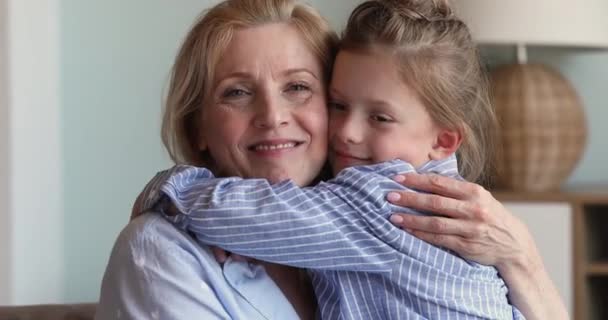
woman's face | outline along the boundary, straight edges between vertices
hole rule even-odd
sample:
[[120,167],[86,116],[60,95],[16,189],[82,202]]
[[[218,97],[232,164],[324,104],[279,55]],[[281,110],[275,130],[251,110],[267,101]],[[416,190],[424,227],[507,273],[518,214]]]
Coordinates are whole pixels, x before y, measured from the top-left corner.
[[278,181],[289,178],[301,186],[309,184],[318,174],[326,160],[327,146],[327,120],[326,99],[322,66],[296,29],[290,25],[277,23],[238,30],[216,66],[212,88],[203,108],[199,148],[209,152],[215,163],[213,168],[218,175],[268,179]]

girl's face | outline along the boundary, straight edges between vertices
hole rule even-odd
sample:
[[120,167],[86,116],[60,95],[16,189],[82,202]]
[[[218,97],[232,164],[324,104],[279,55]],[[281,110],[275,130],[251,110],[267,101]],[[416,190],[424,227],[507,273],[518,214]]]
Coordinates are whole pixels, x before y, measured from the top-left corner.
[[330,147],[329,156],[334,174],[349,166],[372,164],[397,159],[406,161],[417,167],[432,159],[440,157],[437,153],[438,139],[442,131],[432,120],[419,98],[400,77],[397,64],[392,56],[381,52],[365,53],[342,51],[337,56],[330,86],[329,121]]
[[215,69],[215,77],[211,92],[202,110],[201,131],[199,148],[209,152],[214,162],[215,173],[224,176],[239,176],[247,178],[266,178],[274,182],[289,178],[301,186],[309,184],[319,173],[326,159],[327,151],[327,122],[326,95],[321,64],[297,30],[288,24],[278,23],[243,29],[236,32]]

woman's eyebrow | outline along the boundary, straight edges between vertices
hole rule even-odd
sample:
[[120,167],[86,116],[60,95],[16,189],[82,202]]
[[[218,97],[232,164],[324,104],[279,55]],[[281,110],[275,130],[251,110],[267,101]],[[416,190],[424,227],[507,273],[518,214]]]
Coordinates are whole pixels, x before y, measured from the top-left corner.
[[284,75],[290,75],[300,73],[307,73],[314,77],[317,80],[319,80],[318,76],[313,72],[306,68],[291,68],[293,69],[288,69],[283,72]]
[[250,73],[241,71],[236,71],[234,72],[228,73],[224,75],[216,75],[216,77],[212,84],[211,88],[214,90],[225,83],[228,82],[233,79],[246,79],[244,80],[252,79],[253,77]]
[[219,82],[223,81],[227,79],[234,78],[251,78],[252,76],[250,73],[242,71],[234,71],[236,72],[232,72],[225,75],[220,75],[222,76],[218,77],[220,79]]

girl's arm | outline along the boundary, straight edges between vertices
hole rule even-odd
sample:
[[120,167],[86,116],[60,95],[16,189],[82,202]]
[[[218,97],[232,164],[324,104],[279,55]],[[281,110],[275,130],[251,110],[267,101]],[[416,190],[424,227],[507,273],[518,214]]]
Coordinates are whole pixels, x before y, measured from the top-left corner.
[[[168,180],[165,175],[156,176],[167,180],[158,184],[160,193],[155,199],[154,187],[149,193],[144,209],[148,208],[164,194],[166,201],[170,201],[181,214],[169,218],[176,225],[193,233],[205,243],[219,246],[229,251],[265,261],[305,268],[376,272],[386,272],[393,269],[393,263],[396,259],[396,250],[380,239],[389,237],[394,240],[406,234],[393,227],[387,219],[390,212],[390,205],[384,200],[386,188],[382,188],[381,184],[391,183],[391,189],[398,186],[389,179],[376,174],[366,173],[353,169],[347,170],[330,184],[322,184],[313,188],[300,188],[288,180],[271,186],[265,179],[215,178],[207,169],[185,166],[181,166],[171,172]],[[166,203],[160,205],[161,210],[167,211],[170,207]]]
[[528,319],[568,319],[568,314],[559,294],[547,272],[531,235],[526,226],[512,214],[484,188],[476,184],[434,175],[409,174],[396,177],[396,180],[411,188],[432,193],[428,194],[397,191],[387,197],[395,205],[436,212],[444,216],[420,216],[404,214],[397,214],[391,217],[391,221],[410,232],[417,237],[433,244],[453,250],[463,257],[483,264],[496,266],[509,288],[509,296],[511,301],[524,315]]

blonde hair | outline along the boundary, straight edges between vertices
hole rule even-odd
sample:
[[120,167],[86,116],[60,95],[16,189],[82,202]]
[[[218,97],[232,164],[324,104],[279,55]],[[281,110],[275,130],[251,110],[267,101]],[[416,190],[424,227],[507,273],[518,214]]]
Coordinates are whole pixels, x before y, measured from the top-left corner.
[[165,104],[165,108],[162,124],[162,140],[171,157],[174,162],[196,165],[206,165],[210,160],[208,153],[199,151],[200,123],[200,114],[214,78],[215,66],[237,30],[272,23],[286,23],[294,26],[302,36],[323,67],[325,82],[329,79],[337,45],[338,38],[326,20],[322,18],[316,10],[295,0],[226,0],[214,6],[200,16],[187,35],[179,51],[173,67]]
[[493,172],[493,157],[496,148],[497,128],[497,120],[490,102],[487,76],[482,68],[477,48],[465,23],[455,16],[446,0],[373,0],[364,2],[352,12],[343,35],[340,49],[365,51],[386,50],[395,55],[403,81],[412,87],[424,104],[435,123],[444,128],[460,131],[463,136],[463,141],[457,152],[460,173],[465,179],[482,183],[488,182],[489,174]]

